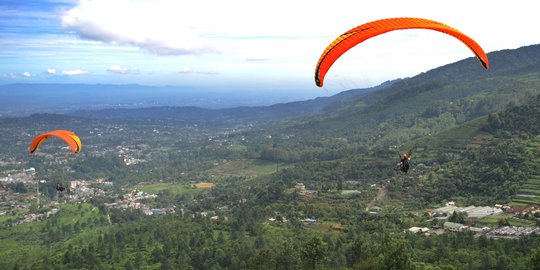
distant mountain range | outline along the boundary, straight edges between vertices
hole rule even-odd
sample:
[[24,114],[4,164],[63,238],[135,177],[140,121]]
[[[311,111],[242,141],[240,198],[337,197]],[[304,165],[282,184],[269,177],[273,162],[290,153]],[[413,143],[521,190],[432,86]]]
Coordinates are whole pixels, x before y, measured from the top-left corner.
[[320,97],[304,101],[300,101],[285,103],[280,103],[268,106],[245,106],[221,109],[209,109],[197,107],[154,107],[134,109],[119,108],[115,108],[99,110],[80,110],[69,114],[71,115],[89,118],[103,119],[144,120],[162,120],[176,122],[190,122],[205,123],[213,125],[226,125],[249,122],[275,120],[295,118],[322,113],[326,109],[330,107],[337,107],[350,102],[352,98],[368,94],[385,88],[400,80],[395,80],[386,82],[378,86],[365,89],[357,89],[345,91],[330,97]]
[[96,110],[108,108],[134,108],[164,106],[189,106],[214,109],[244,106],[264,106],[279,103],[314,98],[318,93],[305,92],[261,91],[239,91],[216,89],[196,89],[178,86],[146,86],[133,84],[127,85],[92,84],[11,84],[7,85],[0,85],[0,116],[21,116],[36,113],[64,113],[75,110]]
[[[335,129],[337,125],[345,129],[352,125],[361,126],[367,122],[376,123],[396,116],[429,111],[435,102],[472,102],[478,107],[466,117],[474,117],[499,109],[510,101],[514,101],[525,92],[535,93],[539,91],[540,73],[540,45],[532,45],[512,50],[505,50],[489,53],[490,67],[488,71],[477,67],[475,58],[469,58],[425,72],[413,77],[386,82],[374,88],[349,90],[330,97],[321,97],[308,100],[282,103],[266,106],[256,106],[263,96],[251,96],[244,93],[212,96],[207,93],[198,93],[190,89],[180,89],[172,87],[151,87],[136,85],[81,85],[43,84],[39,85],[19,84],[0,86],[0,106],[3,112],[10,108],[15,111],[24,113],[25,104],[34,109],[39,108],[81,117],[104,119],[162,120],[180,122],[192,122],[228,125],[232,123],[239,123],[308,117],[310,125]],[[222,108],[246,102],[253,105]],[[174,104],[180,100],[184,103],[181,107]],[[105,99],[114,103],[103,103]]]
[[515,102],[525,93],[535,93],[540,91],[540,45],[533,45],[511,50],[505,50],[489,53],[490,67],[488,71],[477,67],[475,58],[469,58],[425,72],[410,78],[390,81],[373,88],[349,90],[330,97],[321,97],[310,100],[276,104],[268,106],[239,107],[222,109],[206,109],[194,107],[177,107],[173,106],[136,109],[115,109],[77,111],[70,114],[78,116],[101,119],[156,119],[185,122],[207,122],[228,124],[249,121],[258,121],[277,120],[306,117],[311,125],[335,129],[337,125],[345,129],[351,126],[362,126],[367,122],[376,123],[396,116],[414,113],[422,113],[433,109],[433,104],[437,102],[449,103],[450,102],[471,103],[466,106],[474,106],[466,117],[473,118],[500,109],[510,102]]

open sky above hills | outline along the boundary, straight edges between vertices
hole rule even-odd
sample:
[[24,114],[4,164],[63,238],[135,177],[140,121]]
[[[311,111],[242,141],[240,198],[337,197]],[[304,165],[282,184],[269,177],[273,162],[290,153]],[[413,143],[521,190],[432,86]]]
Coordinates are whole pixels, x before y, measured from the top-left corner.
[[207,89],[274,91],[313,91],[327,96],[347,89],[369,87],[391,79],[412,76],[430,69],[472,56],[470,50],[454,38],[434,31],[420,30],[397,31],[371,39],[350,51],[332,67],[326,79],[325,91],[318,90],[313,81],[314,67],[324,48],[340,34],[353,27],[374,20],[392,17],[423,17],[450,25],[472,37],[488,52],[539,43],[535,28],[540,24],[533,1],[523,1],[518,4],[510,4],[506,1],[474,2],[464,0],[444,2],[383,0],[379,1],[247,1],[235,0],[227,1],[117,0],[77,0],[2,0],[0,4],[0,84],[19,83],[83,83],[170,85]]

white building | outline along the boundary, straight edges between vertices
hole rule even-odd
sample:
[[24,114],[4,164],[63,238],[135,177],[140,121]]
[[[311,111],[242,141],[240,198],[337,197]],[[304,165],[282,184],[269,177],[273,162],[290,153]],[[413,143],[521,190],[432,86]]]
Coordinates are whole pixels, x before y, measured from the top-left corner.
[[425,227],[417,227],[415,226],[410,228],[409,227],[408,231],[414,233],[427,233],[431,230],[429,228]]
[[304,184],[302,183],[298,183],[295,185],[295,189],[300,192],[304,192],[306,189]]
[[456,212],[461,213],[463,212],[467,214],[467,218],[476,220],[481,219],[485,217],[491,216],[495,216],[504,213],[501,209],[493,207],[484,206],[482,207],[472,206],[462,207],[458,207],[454,205],[449,205],[451,206],[446,206],[435,209],[432,213],[439,214],[443,214],[449,216]]

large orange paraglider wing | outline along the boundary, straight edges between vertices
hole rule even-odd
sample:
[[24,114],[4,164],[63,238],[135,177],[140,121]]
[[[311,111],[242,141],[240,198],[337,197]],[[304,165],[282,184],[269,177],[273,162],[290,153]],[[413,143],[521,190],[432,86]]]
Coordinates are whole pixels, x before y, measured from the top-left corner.
[[456,29],[441,23],[427,19],[417,18],[391,18],[371,22],[361,25],[350,30],[340,36],[331,43],[324,51],[320,57],[315,70],[315,81],[317,86],[322,87],[325,75],[336,60],[347,51],[358,44],[370,38],[390,31],[408,29],[429,29],[445,33],[458,39],[470,48],[485,69],[489,67],[487,55],[480,46],[472,39]]
[[45,133],[41,134],[34,138],[29,147],[29,152],[32,153],[36,151],[42,143],[48,139],[53,136],[61,139],[67,143],[70,147],[73,153],[77,153],[81,151],[82,145],[80,138],[74,133],[70,131],[66,130],[56,130]]

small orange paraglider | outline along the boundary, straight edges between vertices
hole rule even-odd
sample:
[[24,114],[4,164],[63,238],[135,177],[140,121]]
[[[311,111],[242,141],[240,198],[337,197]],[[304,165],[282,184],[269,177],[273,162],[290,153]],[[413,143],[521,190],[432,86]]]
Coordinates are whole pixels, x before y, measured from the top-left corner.
[[73,153],[79,153],[82,149],[82,143],[79,137],[74,133],[68,130],[56,130],[48,132],[39,135],[34,138],[30,145],[29,150],[30,153],[34,153],[39,147],[42,143],[51,137],[56,137],[61,139],[67,143],[70,147]]

